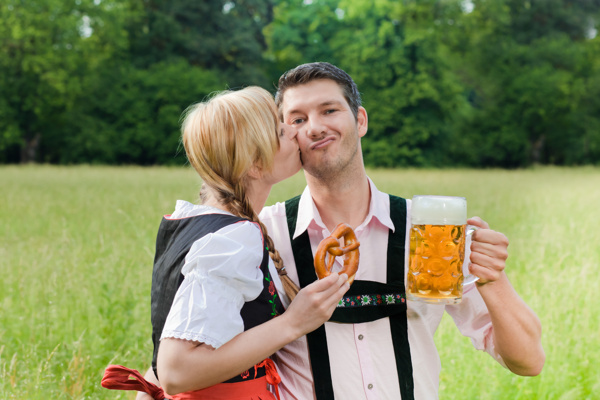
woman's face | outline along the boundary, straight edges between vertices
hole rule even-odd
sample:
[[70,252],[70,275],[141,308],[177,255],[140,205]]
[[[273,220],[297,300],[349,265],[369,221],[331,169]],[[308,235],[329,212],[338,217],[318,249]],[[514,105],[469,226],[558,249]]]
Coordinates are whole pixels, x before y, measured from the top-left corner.
[[269,180],[270,183],[274,184],[292,176],[300,170],[301,166],[299,147],[296,138],[297,134],[297,130],[291,126],[280,122],[278,129],[279,149],[275,155],[273,169],[265,178]]

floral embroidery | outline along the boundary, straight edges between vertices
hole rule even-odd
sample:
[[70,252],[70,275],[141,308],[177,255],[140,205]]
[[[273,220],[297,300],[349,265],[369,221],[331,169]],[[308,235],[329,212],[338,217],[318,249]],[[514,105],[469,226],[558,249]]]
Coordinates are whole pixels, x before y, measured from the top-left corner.
[[273,296],[275,293],[275,288],[274,283],[272,280],[269,285],[269,289],[268,289],[271,296]]
[[395,294],[386,294],[382,295],[378,294],[368,294],[353,296],[346,296],[341,299],[337,306],[341,308],[346,307],[376,306],[383,305],[388,305],[401,304],[405,303],[405,295],[397,293]]
[[249,371],[247,370],[245,371],[240,375],[243,378],[241,379],[245,379],[249,377]]
[[271,317],[273,318],[279,315],[276,308],[276,301],[275,301],[278,296],[274,283],[271,279],[271,277],[269,273],[265,276],[265,280],[270,283],[269,284],[268,290],[270,295],[271,295],[272,299],[269,299],[269,303],[270,303],[272,308],[271,313]]

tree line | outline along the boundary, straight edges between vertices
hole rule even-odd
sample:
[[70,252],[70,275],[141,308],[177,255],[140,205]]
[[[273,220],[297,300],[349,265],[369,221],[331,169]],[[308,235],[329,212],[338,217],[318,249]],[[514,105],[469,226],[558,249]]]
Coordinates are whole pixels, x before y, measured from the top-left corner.
[[573,165],[600,164],[600,38],[597,31],[600,19],[600,0],[202,0],[0,0],[0,163],[113,164],[184,164],[186,155],[180,145],[179,117],[188,106],[219,90],[256,84],[274,92],[279,75],[286,70],[303,62],[326,61],[339,65],[356,80],[369,116],[369,132],[362,141],[366,165],[377,167],[428,166],[458,166],[515,168],[538,164]]

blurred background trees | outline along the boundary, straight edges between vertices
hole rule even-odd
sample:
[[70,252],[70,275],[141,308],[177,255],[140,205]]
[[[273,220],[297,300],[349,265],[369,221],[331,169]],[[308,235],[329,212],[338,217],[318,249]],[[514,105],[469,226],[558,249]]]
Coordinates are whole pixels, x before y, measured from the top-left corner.
[[184,164],[185,156],[179,142],[179,120],[184,109],[216,90],[255,85],[274,91],[279,74],[303,62],[329,61],[346,70],[356,80],[369,116],[369,132],[363,140],[366,164],[374,167],[421,166],[525,167],[535,163],[565,165],[600,164],[600,0],[402,0],[204,0],[0,0],[0,163],[23,163]]

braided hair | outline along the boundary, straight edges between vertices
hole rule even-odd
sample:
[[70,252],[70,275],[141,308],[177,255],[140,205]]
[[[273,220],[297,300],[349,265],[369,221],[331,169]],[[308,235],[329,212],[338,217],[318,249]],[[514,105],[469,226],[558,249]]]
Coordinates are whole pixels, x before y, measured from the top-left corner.
[[193,105],[185,111],[182,126],[182,140],[189,161],[203,180],[200,196],[202,203],[207,200],[207,187],[211,188],[218,198],[219,202],[234,215],[256,222],[260,227],[271,258],[277,270],[288,298],[292,301],[300,289],[287,275],[282,259],[264,225],[259,219],[246,194],[249,170],[255,166],[267,171],[272,170],[274,163],[274,156],[279,148],[278,129],[278,114],[272,95],[264,89],[252,86],[236,91],[225,91],[214,94],[206,101]]

